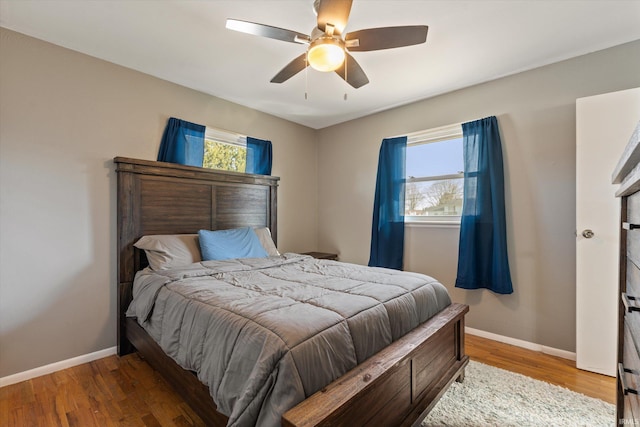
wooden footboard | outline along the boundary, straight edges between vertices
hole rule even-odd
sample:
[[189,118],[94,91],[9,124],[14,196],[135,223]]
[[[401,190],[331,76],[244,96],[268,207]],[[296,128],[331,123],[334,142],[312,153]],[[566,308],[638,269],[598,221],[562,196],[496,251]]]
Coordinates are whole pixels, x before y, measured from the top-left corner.
[[464,316],[468,311],[468,305],[453,304],[411,332],[287,412],[283,418],[283,426],[289,427],[316,426],[361,426],[368,425],[409,426],[422,420],[446,390],[450,383],[462,375],[469,358],[464,353]]
[[[283,427],[322,426],[349,426],[380,425],[409,426],[420,422],[433,407],[452,382],[462,376],[469,359],[464,353],[464,316],[468,311],[468,306],[454,303],[432,318],[329,385],[284,414]],[[207,387],[200,383],[195,374],[179,367],[133,319],[127,318],[127,337],[151,366],[160,372],[208,426],[226,426],[228,418],[218,412]]]

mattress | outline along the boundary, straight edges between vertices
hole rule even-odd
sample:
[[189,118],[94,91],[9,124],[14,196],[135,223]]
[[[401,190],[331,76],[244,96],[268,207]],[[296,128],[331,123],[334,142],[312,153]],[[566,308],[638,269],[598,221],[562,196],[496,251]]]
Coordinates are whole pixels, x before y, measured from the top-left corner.
[[281,417],[285,412],[434,315],[450,304],[451,300],[444,286],[427,275],[318,259],[296,254],[286,254],[280,257],[199,262],[182,268],[163,271],[141,270],[136,276],[133,287],[133,299],[126,316],[134,317],[167,354],[185,369],[196,372],[200,381],[207,385],[219,411],[229,417],[229,426],[280,426]]

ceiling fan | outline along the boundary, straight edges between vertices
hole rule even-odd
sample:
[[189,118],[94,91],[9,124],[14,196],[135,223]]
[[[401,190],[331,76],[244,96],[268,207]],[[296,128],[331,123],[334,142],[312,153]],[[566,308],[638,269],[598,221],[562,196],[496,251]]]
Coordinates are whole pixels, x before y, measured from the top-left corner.
[[294,59],[272,78],[271,83],[281,83],[289,79],[310,65],[315,69],[326,72],[334,71],[355,89],[370,83],[364,71],[349,52],[370,51],[380,50],[420,44],[426,41],[428,27],[423,25],[370,28],[343,34],[351,10],[352,0],[315,0],[313,4],[317,17],[317,27],[314,27],[310,35],[267,25],[234,19],[227,19],[226,28],[254,35],[295,43],[308,45],[307,51]]

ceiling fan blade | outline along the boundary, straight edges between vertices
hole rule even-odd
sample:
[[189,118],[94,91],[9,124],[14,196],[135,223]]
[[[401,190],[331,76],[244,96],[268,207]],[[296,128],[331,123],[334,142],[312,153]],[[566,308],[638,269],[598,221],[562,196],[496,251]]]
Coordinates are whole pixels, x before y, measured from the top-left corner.
[[295,75],[306,68],[308,64],[306,60],[306,52],[301,55],[297,57],[288,64],[277,74],[271,80],[272,83],[282,83]]
[[289,30],[262,24],[239,20],[233,19],[227,19],[226,24],[226,28],[237,31],[254,35],[275,39],[283,41],[303,44],[311,42],[309,36],[304,34]]
[[388,49],[413,45],[424,43],[426,40],[428,30],[428,26],[399,26],[397,27],[386,27],[365,29],[352,32],[346,34],[345,39],[346,45],[349,51],[370,51]]
[[[354,58],[346,52],[346,57],[345,61],[342,66],[335,71],[338,75],[353,87],[357,89],[369,83],[369,81],[366,75],[363,70]],[[345,74],[345,65],[346,67],[346,77]]]
[[338,35],[342,34],[347,24],[352,4],[352,0],[318,0],[317,15],[317,27],[324,32],[327,32],[326,27],[328,23],[334,27],[334,34]]

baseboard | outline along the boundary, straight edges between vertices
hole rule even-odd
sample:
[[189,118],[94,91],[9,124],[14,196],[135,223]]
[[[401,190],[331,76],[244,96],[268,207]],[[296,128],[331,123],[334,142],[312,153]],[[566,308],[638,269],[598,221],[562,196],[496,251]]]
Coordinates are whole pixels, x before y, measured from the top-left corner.
[[65,360],[11,375],[0,378],[0,387],[6,386],[41,376],[72,367],[116,354],[118,348],[114,346],[106,349]]
[[469,334],[516,346],[527,349],[540,352],[551,355],[574,361],[576,360],[576,353],[568,351],[545,346],[514,338],[504,336],[468,327],[465,327],[465,332]]
[[[0,387],[6,386],[65,369],[102,358],[113,355],[117,353],[117,348],[116,346],[102,350],[54,363],[37,368],[0,378]],[[576,357],[576,353],[541,345],[522,340],[504,336],[476,329],[465,326],[465,333],[490,339],[512,345],[575,361]]]

